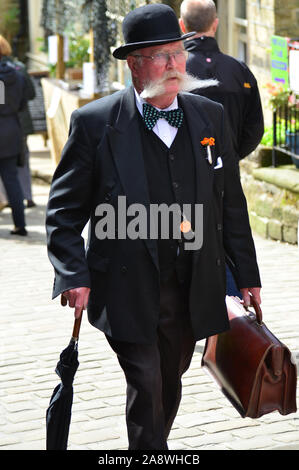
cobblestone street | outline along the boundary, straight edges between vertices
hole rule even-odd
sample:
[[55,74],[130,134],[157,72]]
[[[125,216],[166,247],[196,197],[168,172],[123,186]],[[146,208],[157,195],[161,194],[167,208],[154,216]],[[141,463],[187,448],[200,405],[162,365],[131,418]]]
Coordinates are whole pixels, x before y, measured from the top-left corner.
[[[44,218],[49,186],[35,179],[33,191],[37,207],[26,210],[29,236],[21,239],[8,235],[12,225],[10,210],[6,209],[0,212],[1,280],[0,302],[2,311],[0,319],[0,449],[15,450],[45,450],[45,416],[51,393],[60,380],[54,371],[61,350],[67,345],[72,332],[73,316],[71,310],[61,307],[59,299],[51,300],[53,272],[47,257],[45,242]],[[271,413],[257,420],[242,419],[200,366],[203,342],[199,342],[190,368],[183,379],[183,398],[169,441],[170,449],[216,450],[299,449],[299,412],[287,416]],[[69,439],[69,449],[96,450],[127,449],[127,440],[125,422],[125,382],[116,358],[107,344],[104,336],[90,325],[84,315],[82,323],[79,345],[79,357],[80,365],[75,378],[73,411]],[[255,237],[257,251],[263,285],[262,296],[262,306],[264,321],[273,333],[291,349],[298,363],[299,343],[299,247]],[[33,172],[49,161],[33,155],[31,160]]]

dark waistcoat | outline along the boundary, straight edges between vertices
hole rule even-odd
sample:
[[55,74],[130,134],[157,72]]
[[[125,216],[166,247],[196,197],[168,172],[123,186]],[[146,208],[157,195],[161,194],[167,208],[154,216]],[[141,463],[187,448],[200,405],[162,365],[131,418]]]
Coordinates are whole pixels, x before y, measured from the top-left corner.
[[[186,125],[184,123],[179,129],[170,149],[164,143],[153,131],[149,131],[144,124],[142,117],[140,115],[140,125],[143,147],[143,155],[149,190],[150,203],[159,205],[164,203],[168,206],[174,203],[179,204],[182,210],[182,205],[187,204],[194,205],[195,201],[195,174],[194,157],[189,133]],[[161,224],[158,225],[158,250],[160,273],[161,280],[166,280],[175,269],[180,282],[190,281],[191,273],[191,251],[184,250],[184,238],[178,240],[173,238],[172,229],[172,218],[170,212],[169,225],[169,239],[161,239]],[[195,219],[191,217],[191,222]]]

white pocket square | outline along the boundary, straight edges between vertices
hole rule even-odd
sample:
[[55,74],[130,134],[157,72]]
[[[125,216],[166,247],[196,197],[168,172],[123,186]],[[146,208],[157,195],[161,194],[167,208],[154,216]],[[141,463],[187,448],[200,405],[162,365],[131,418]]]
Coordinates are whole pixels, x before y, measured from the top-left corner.
[[223,165],[222,158],[220,157],[218,157],[216,162],[216,166],[214,166],[214,169],[219,169],[223,167]]

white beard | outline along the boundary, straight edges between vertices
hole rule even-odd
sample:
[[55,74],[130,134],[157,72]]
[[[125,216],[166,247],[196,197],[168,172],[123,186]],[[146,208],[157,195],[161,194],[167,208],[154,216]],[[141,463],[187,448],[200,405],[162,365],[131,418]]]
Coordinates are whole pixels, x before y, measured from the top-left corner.
[[140,96],[144,99],[147,99],[163,95],[165,92],[165,81],[169,78],[178,78],[179,82],[179,92],[189,92],[193,90],[215,86],[218,86],[219,82],[215,79],[207,79],[203,80],[196,77],[186,72],[183,74],[176,71],[166,72],[163,77],[155,81],[146,84]]

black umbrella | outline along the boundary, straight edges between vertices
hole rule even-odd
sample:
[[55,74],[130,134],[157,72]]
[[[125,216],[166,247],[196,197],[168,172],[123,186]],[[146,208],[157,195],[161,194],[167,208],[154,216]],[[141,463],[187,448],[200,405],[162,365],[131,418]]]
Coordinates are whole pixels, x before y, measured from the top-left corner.
[[59,362],[57,364],[55,371],[61,379],[61,383],[55,387],[46,414],[46,425],[47,429],[46,446],[46,450],[67,450],[67,444],[71,417],[71,413],[73,398],[73,382],[75,374],[79,365],[78,358],[78,339],[82,316],[82,311],[80,317],[75,319],[72,336],[69,344],[61,353]]

